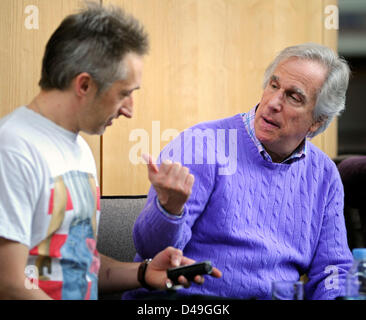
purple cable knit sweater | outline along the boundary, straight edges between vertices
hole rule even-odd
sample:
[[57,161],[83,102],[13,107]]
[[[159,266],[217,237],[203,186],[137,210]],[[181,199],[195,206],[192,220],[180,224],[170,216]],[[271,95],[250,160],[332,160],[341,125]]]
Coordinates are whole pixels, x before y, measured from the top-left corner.
[[[200,294],[226,297],[271,299],[271,282],[275,280],[297,280],[301,274],[307,273],[309,280],[305,287],[306,299],[332,299],[343,294],[345,275],[352,262],[352,256],[348,248],[343,213],[343,187],[335,164],[321,151],[308,141],[306,158],[290,164],[271,163],[262,158],[246,130],[240,114],[233,117],[198,124],[176,138],[162,152],[161,159],[169,158],[182,163],[188,167],[195,178],[192,194],[186,204],[182,219],[172,219],[162,213],[157,206],[155,189],[150,188],[146,205],[136,222],[133,235],[137,252],[136,261],[153,256],[169,245],[182,249],[185,255],[198,261],[209,260],[223,272],[223,278],[215,279],[207,276],[202,286],[194,284],[188,289],[181,290],[181,294]],[[130,291],[123,298],[134,299],[136,292]],[[207,138],[202,141],[196,135],[205,131]],[[224,159],[231,152],[231,157],[228,166]],[[193,131],[195,138],[191,139]]]

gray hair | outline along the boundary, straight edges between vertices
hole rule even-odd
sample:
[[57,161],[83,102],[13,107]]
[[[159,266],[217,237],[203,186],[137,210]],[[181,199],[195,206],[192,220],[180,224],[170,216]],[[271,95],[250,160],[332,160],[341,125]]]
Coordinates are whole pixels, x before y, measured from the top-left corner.
[[42,65],[42,72],[39,84],[42,89],[47,90],[55,89],[64,90],[70,86],[72,80],[79,74],[83,72],[89,73],[98,86],[98,93],[102,92],[115,82],[126,77],[126,70],[121,62],[127,53],[131,52],[141,55],[146,54],[149,46],[148,37],[139,21],[127,14],[119,8],[112,6],[106,8],[94,2],[86,2],[86,7],[77,13],[67,16],[53,34],[47,43]]
[[313,137],[322,132],[327,128],[335,116],[339,116],[345,108],[346,90],[347,90],[350,73],[349,67],[346,61],[337,55],[334,51],[327,47],[319,44],[311,43],[306,43],[299,45],[288,47],[281,51],[267,68],[264,75],[263,88],[267,86],[271,76],[279,63],[290,58],[294,57],[302,59],[316,61],[325,66],[328,71],[326,78],[321,88],[319,88],[316,102],[313,113],[313,117],[315,121],[320,121],[324,120],[324,122],[320,128],[312,134],[308,134],[308,137]]

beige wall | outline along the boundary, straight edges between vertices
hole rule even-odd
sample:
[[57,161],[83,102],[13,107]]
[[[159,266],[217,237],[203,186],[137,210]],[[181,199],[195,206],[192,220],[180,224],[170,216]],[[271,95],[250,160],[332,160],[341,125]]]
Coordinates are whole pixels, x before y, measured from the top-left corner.
[[[146,194],[149,186],[145,165],[133,165],[128,157],[138,141],[130,141],[130,134],[146,132],[149,139],[149,150],[155,157],[166,142],[152,135],[152,124],[160,127],[160,134],[169,129],[180,131],[200,121],[216,119],[247,111],[260,100],[262,76],[264,69],[276,53],[286,46],[308,41],[323,43],[336,48],[337,31],[324,29],[324,6],[334,4],[334,0],[122,0],[103,0],[104,4],[114,3],[121,6],[141,20],[150,34],[151,46],[150,54],[146,56],[142,88],[135,95],[135,116],[132,120],[120,119],[101,137],[87,137],[96,159],[104,195],[127,195]],[[0,0],[0,116],[7,114],[19,105],[28,103],[37,92],[43,52],[46,41],[65,15],[76,10],[79,0]],[[313,141],[331,156],[336,155],[337,149],[336,122],[323,134]],[[24,11],[27,5],[36,5],[39,10],[39,30],[27,30],[23,24],[27,16]]]
[[[120,5],[140,19],[145,25],[150,34],[152,47],[149,55],[146,59],[142,90],[136,94],[135,117],[131,120],[121,120],[104,134],[102,151],[103,165],[103,194],[113,195],[122,194],[146,194],[149,184],[144,164],[134,165],[128,160],[129,153],[137,142],[128,140],[131,130],[144,129],[149,133],[149,150],[156,158],[159,143],[162,147],[168,142],[162,141],[156,143],[152,131],[152,121],[158,121],[161,133],[170,128],[180,131],[198,122],[225,117],[241,112],[246,112],[260,100],[262,77],[265,68],[277,52],[286,46],[311,41],[336,46],[336,31],[324,30],[324,7],[330,1],[314,0],[182,0],[173,1],[161,0],[136,1],[126,0],[104,0],[104,3],[111,3]],[[326,134],[315,138],[313,142],[332,156],[336,155],[336,128],[334,125]]]
[[[42,58],[47,41],[51,35],[66,15],[73,13],[80,7],[80,1],[74,0],[0,0],[0,7],[0,106],[0,118],[19,106],[30,103],[32,99],[39,91],[38,82],[40,78]],[[100,175],[100,137],[95,137],[84,135],[92,149],[97,165],[99,177]],[[38,9],[38,29],[28,29],[30,25],[34,26],[33,21],[26,18],[33,17],[34,11],[24,12],[28,6],[36,6]],[[26,21],[30,24],[25,25]]]

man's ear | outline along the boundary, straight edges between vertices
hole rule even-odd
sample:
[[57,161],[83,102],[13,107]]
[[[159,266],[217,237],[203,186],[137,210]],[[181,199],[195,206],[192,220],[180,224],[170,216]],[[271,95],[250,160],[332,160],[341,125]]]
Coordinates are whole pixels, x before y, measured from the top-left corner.
[[90,74],[86,72],[84,72],[77,75],[74,79],[74,90],[76,95],[81,97],[84,96],[88,95],[91,91],[93,91],[95,87],[95,83],[92,78]]
[[320,117],[318,120],[314,121],[310,128],[309,127],[308,135],[317,131],[324,123],[327,119],[327,117],[323,116],[325,117]]

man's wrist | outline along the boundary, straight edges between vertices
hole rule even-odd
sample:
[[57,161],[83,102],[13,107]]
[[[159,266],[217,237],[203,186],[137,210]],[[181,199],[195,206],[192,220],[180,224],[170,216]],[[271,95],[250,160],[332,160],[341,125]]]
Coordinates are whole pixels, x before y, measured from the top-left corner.
[[181,210],[179,214],[174,214],[169,211],[165,208],[163,206],[160,202],[158,198],[157,196],[156,198],[156,202],[157,206],[162,213],[170,218],[174,219],[178,219],[181,218],[184,212],[184,205]]
[[156,289],[147,284],[145,277],[146,277],[146,271],[149,264],[152,260],[153,259],[146,259],[140,263],[138,270],[138,274],[137,277],[139,282],[143,288],[145,288],[149,290],[153,290]]

